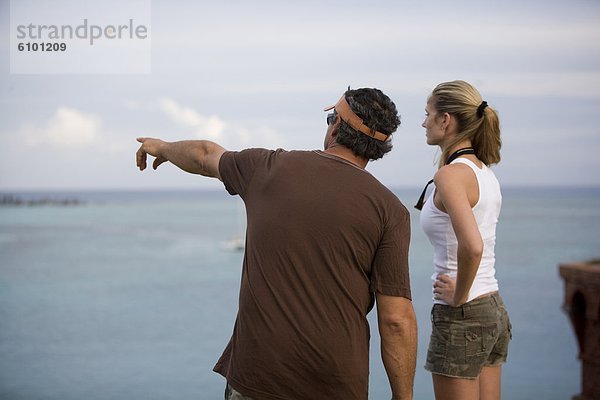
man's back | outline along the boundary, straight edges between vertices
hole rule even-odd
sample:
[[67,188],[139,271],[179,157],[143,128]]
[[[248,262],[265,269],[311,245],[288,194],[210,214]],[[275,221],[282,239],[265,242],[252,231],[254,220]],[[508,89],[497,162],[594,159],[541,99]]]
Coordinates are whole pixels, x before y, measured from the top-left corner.
[[215,368],[235,388],[250,397],[269,399],[291,398],[302,399],[328,398],[367,399],[369,331],[366,315],[373,305],[373,292],[410,298],[408,270],[409,214],[396,197],[367,172],[346,160],[321,152],[252,149],[241,152],[226,152],[221,158],[219,170],[222,179],[231,194],[239,194],[246,203],[248,221],[246,250],[240,291],[239,312],[231,341]]

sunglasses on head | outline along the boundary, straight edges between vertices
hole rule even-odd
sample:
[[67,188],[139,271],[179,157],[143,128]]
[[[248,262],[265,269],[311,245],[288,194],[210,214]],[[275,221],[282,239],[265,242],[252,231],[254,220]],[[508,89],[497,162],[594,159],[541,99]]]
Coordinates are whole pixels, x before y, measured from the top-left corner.
[[337,113],[335,112],[331,113],[330,112],[327,116],[327,125],[332,125],[330,124],[334,123],[337,117]]

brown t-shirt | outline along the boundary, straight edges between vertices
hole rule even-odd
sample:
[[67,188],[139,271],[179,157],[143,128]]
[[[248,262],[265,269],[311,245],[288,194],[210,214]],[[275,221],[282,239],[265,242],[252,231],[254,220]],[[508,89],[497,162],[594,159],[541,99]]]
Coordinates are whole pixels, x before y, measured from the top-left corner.
[[227,152],[222,155],[219,167],[222,180],[230,195],[239,194],[245,202],[248,222],[237,318],[231,340],[213,370],[226,377],[231,386],[243,394],[258,399],[368,399],[369,326],[366,316],[374,304],[374,292],[410,298],[408,251],[410,236],[409,213],[396,196],[367,172],[340,158],[318,151],[296,151],[249,149],[239,152]]

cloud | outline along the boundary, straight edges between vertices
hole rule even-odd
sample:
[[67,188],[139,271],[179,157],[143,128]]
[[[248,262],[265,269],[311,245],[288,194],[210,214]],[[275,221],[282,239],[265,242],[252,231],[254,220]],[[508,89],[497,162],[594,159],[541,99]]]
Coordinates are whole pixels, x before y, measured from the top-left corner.
[[160,109],[171,118],[173,122],[185,128],[192,129],[198,137],[213,139],[217,140],[222,138],[223,132],[227,124],[222,119],[215,115],[209,116],[205,116],[201,115],[191,108],[181,106],[171,99],[163,99],[160,103]]
[[25,136],[27,144],[34,145],[49,143],[63,147],[71,147],[84,146],[89,144],[96,140],[101,124],[101,119],[97,116],[93,114],[86,114],[74,108],[61,106],[47,122],[41,126],[32,123],[24,125],[20,132]]
[[159,109],[164,113],[177,125],[187,130],[191,130],[193,135],[199,139],[206,139],[215,141],[227,148],[237,149],[241,147],[251,146],[284,147],[287,142],[281,134],[273,127],[251,121],[226,121],[216,115],[206,116],[199,113],[191,107],[183,106],[171,99],[166,98],[159,101]]

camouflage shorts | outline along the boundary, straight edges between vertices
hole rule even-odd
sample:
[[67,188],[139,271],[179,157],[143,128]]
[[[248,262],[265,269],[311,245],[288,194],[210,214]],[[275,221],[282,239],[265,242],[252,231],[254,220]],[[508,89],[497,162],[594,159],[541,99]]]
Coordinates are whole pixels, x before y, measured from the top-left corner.
[[499,294],[494,294],[476,299],[457,308],[435,303],[431,312],[432,326],[432,331],[425,369],[435,374],[458,378],[475,379],[479,376],[483,367],[500,365],[506,361],[508,353],[508,343],[512,339],[511,324],[505,306]]

